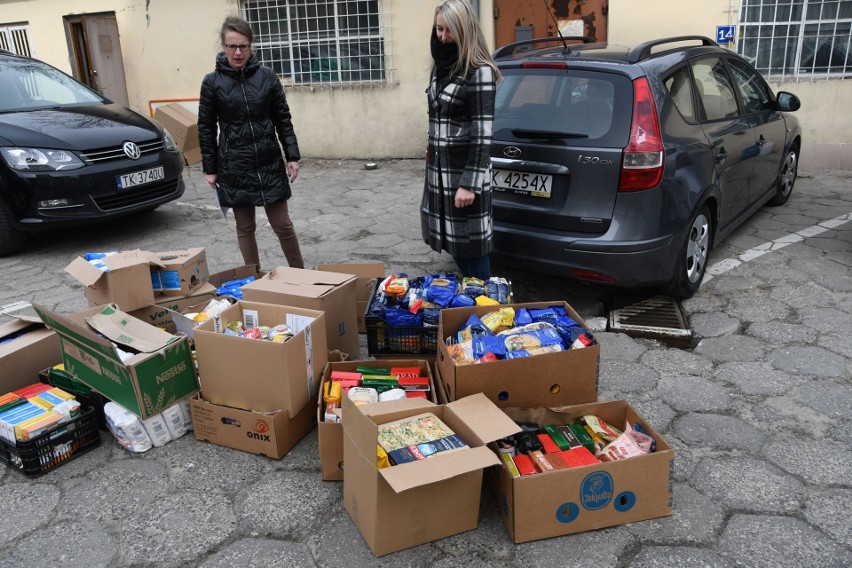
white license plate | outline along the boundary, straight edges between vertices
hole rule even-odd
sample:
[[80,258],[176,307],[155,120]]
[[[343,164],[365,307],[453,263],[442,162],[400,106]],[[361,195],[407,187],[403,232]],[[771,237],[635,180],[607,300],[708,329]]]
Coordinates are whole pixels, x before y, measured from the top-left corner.
[[164,179],[164,168],[160,166],[154,168],[122,175],[116,176],[116,182],[119,189],[125,189],[145,184]]
[[506,191],[516,193],[528,194],[532,196],[550,198],[552,193],[553,176],[549,175],[496,169],[492,169],[492,188],[499,191]]

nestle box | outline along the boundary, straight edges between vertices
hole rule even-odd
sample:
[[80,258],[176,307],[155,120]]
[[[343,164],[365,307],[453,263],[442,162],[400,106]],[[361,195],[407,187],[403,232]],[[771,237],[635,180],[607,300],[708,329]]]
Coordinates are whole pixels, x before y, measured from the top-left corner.
[[150,276],[153,289],[156,294],[167,296],[187,296],[195,293],[208,281],[209,273],[206,258],[205,248],[191,248],[183,250],[149,253],[153,265]]
[[155,111],[154,118],[167,130],[183,153],[188,166],[201,160],[197,126],[197,115],[179,103],[175,102],[160,106]]
[[[442,309],[439,320],[437,363],[450,400],[455,400],[480,391],[500,407],[554,407],[596,401],[600,350],[599,344],[584,348],[537,355],[531,357],[502,360],[478,364],[456,365],[445,344],[445,338],[456,334],[472,314],[481,316],[505,306],[478,306],[466,308]],[[530,303],[508,304],[517,311],[522,308],[543,308],[556,305],[562,306],[568,315],[582,326],[587,327],[579,315],[565,302],[550,301]]]
[[[66,370],[90,387],[143,419],[154,415],[198,391],[198,384],[187,338],[181,335],[173,335],[156,328],[109,305],[97,307],[66,315],[60,315],[41,306],[33,305],[43,322],[60,335],[63,361]],[[117,349],[116,344],[130,355],[122,357]]]
[[45,327],[38,317],[20,316],[0,324],[0,395],[21,388],[38,381],[39,371],[63,362],[59,336],[53,331]]
[[[433,377],[428,361],[422,360],[399,359],[378,361],[370,360],[335,362],[329,362],[324,371],[317,400],[318,441],[323,480],[334,481],[342,480],[344,476],[343,455],[343,427],[341,422],[324,422],[325,404],[323,397],[325,383],[331,380],[331,375],[333,371],[355,372],[358,367],[382,368],[405,367],[419,368],[421,377],[427,377],[429,384],[429,390],[425,392],[427,401],[438,402],[436,395],[436,382]],[[338,412],[342,415],[342,409]]]
[[[478,394],[441,406],[422,399],[405,399],[357,407],[347,398],[343,398],[344,456],[346,471],[344,479],[344,506],[375,556],[379,556],[429,542],[476,528],[478,522],[483,469],[500,463],[498,456],[485,445],[490,442],[519,432],[519,427],[483,395]],[[426,459],[378,469],[376,453],[379,425],[426,412],[432,412],[467,444],[468,448],[441,452]]]
[[293,417],[286,410],[264,413],[218,405],[205,400],[196,394],[190,401],[190,406],[194,431],[196,439],[235,449],[276,459],[280,459],[313,429],[315,418],[313,404],[308,404]]
[[277,267],[257,281],[242,286],[244,300],[299,307],[325,312],[325,319],[327,346],[328,350],[339,350],[348,354],[353,359],[357,358],[360,350],[355,303],[356,293],[356,279],[355,275],[284,267]]
[[173,316],[175,312],[182,313],[187,308],[217,298],[215,287],[208,283],[198,288],[194,294],[183,297],[177,297],[163,296],[156,298],[154,303],[142,308],[129,312],[132,316],[158,328],[162,328],[170,333],[178,332]]
[[64,270],[83,285],[85,297],[91,307],[107,304],[115,304],[124,311],[131,311],[142,308],[154,303],[155,297],[151,279],[151,260],[148,251],[132,250],[105,257],[100,261],[108,270],[102,270],[90,263],[83,257],[76,257]]
[[[328,359],[325,335],[325,315],[321,312],[294,307],[246,301],[238,301],[218,316],[202,322],[193,332],[202,398],[214,404],[265,413],[283,410],[295,417],[308,403],[314,403],[322,373]],[[288,325],[294,332],[294,336],[282,343],[229,335],[222,332],[228,324],[236,321],[242,322],[245,327]]]
[[316,266],[316,270],[356,275],[356,314],[359,334],[367,334],[364,317],[376,280],[384,279],[384,264],[380,262],[374,263],[321,264]]
[[513,420],[536,423],[542,426],[549,424],[566,425],[585,414],[593,414],[615,427],[624,430],[625,422],[638,423],[656,440],[656,452],[631,458],[513,478],[504,465],[489,471],[489,480],[496,494],[501,513],[513,541],[518,543],[570,534],[670,515],[672,511],[671,474],[674,451],[627,402],[622,400],[563,407],[557,410],[544,408],[530,409],[506,408],[506,412]]

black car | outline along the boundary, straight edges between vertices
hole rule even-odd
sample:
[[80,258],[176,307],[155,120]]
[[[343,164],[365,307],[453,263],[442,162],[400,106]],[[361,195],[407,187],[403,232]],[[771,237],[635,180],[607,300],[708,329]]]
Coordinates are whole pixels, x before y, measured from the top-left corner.
[[[788,92],[775,93],[747,61],[703,36],[679,36],[650,41],[631,48],[579,38],[548,38],[519,42],[498,49],[493,55],[504,77],[497,90],[492,147],[495,262],[586,281],[627,288],[662,286],[674,297],[688,297],[698,289],[706,269],[710,249],[765,204],[780,205],[788,200],[796,178],[803,133],[796,119],[785,113],[799,109],[799,98]],[[557,45],[538,47],[534,44],[557,41]]]
[[84,224],[151,209],[181,196],[185,188],[182,178],[183,157],[170,136],[152,120],[106,99],[62,72],[40,61],[0,51],[0,257],[21,250],[29,232]]

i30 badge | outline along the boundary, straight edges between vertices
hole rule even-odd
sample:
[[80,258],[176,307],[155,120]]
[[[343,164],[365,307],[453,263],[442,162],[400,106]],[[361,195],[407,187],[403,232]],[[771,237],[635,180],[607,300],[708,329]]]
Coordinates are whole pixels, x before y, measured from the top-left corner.
[[123,149],[125,154],[131,159],[136,160],[140,158],[141,152],[139,148],[135,143],[128,141],[123,144]]

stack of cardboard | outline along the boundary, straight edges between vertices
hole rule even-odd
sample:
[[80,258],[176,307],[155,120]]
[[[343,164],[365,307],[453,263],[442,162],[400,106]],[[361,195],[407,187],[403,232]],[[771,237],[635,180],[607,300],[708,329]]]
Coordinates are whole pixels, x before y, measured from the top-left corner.
[[154,114],[154,119],[160,123],[172,137],[183,154],[186,165],[192,165],[201,161],[201,154],[198,136],[197,119],[197,114],[178,102],[174,102],[157,107]]

